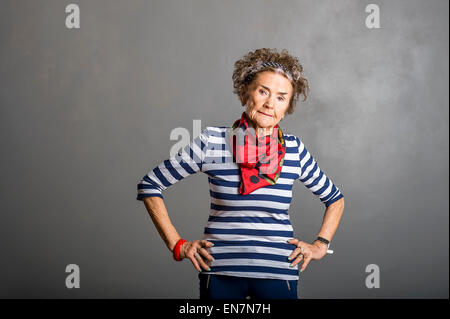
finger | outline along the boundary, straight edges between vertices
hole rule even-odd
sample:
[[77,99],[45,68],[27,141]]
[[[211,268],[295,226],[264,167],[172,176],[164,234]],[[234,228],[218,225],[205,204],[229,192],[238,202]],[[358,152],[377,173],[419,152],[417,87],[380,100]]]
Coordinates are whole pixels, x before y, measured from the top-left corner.
[[303,255],[301,253],[289,266],[290,268],[294,267],[303,259]]
[[295,238],[288,240],[287,243],[297,245],[299,241],[297,238]]
[[294,249],[293,251],[288,258],[288,260],[292,260],[296,258],[301,252],[301,249],[299,248]]
[[200,250],[199,248],[195,254],[195,257],[198,262],[203,269],[205,267],[203,267],[201,262],[203,262],[207,264],[209,267],[209,263],[211,262],[205,255],[204,257],[202,252],[200,252]]
[[300,272],[303,272],[305,270],[309,263],[312,259],[312,257],[310,256],[306,256],[304,260],[302,266],[300,270]]
[[198,249],[199,254],[209,261],[210,262],[214,261],[214,258],[210,255],[206,249],[202,248]]
[[196,259],[201,268],[203,268],[205,270],[209,271],[210,269],[210,267],[208,266],[200,255],[201,254],[196,253],[195,256]]
[[188,257],[189,259],[192,263],[195,269],[199,272],[201,272],[201,269],[194,256],[190,256]]
[[297,245],[297,246],[302,247],[309,247],[309,244],[303,241],[299,241]]

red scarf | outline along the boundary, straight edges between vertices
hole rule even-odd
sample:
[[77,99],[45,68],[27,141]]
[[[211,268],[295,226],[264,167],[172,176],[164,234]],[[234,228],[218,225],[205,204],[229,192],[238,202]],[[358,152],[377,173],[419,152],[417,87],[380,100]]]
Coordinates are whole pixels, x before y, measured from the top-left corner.
[[[249,129],[249,124],[247,114],[243,112],[240,119],[236,120],[232,126],[231,143],[233,151],[233,158],[234,162],[239,163],[241,181],[239,190],[241,195],[245,195],[250,193],[259,188],[269,185],[274,185],[280,175],[286,150],[285,143],[281,129],[277,124],[273,129],[271,135],[261,137],[257,137],[254,133],[253,127]],[[239,139],[242,145],[236,142],[238,135]],[[236,129],[240,129],[239,133]]]

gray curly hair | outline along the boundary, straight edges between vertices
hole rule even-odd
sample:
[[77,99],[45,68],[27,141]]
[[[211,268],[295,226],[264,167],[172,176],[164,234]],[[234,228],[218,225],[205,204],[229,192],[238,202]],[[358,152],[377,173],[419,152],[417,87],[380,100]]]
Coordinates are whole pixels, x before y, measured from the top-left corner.
[[246,55],[234,63],[234,71],[232,76],[234,89],[233,92],[238,95],[242,103],[247,91],[248,87],[255,78],[258,73],[265,71],[270,71],[277,72],[284,75],[292,84],[294,93],[290,100],[287,113],[292,114],[300,94],[304,96],[303,101],[305,101],[310,90],[308,81],[303,75],[303,66],[299,63],[298,58],[291,56],[286,49],[282,49],[280,53],[276,49],[262,48],[246,54]]

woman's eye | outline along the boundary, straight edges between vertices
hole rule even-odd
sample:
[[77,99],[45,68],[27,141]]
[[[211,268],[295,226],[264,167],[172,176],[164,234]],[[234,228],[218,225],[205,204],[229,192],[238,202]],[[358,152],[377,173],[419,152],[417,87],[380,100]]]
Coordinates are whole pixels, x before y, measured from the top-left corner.
[[265,91],[261,89],[261,90],[258,91],[262,94],[265,94],[266,92]]
[[285,100],[284,99],[284,98],[280,96],[279,99],[281,101]]

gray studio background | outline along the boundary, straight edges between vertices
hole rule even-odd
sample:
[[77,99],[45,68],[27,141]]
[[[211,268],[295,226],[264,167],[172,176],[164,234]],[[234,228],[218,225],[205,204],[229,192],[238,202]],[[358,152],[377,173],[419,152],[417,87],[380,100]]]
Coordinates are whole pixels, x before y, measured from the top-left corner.
[[[232,90],[233,63],[249,51],[263,47],[286,49],[301,60],[311,87],[311,96],[281,123],[285,130],[300,137],[328,176],[341,188],[346,200],[345,213],[331,246],[335,253],[311,264],[299,279],[299,298],[448,298],[448,268],[449,144],[448,1],[342,1],[193,1],[10,1],[1,2],[0,17],[0,105],[1,170],[0,277],[0,298],[198,298],[198,276],[188,260],[177,264],[158,235],[142,203],[136,200],[136,186],[141,177],[169,156],[171,146],[170,131],[180,126],[192,131],[193,120],[201,120],[201,126],[230,125],[244,111]],[[191,240],[201,238],[208,216],[210,200],[206,175],[200,173],[186,178],[164,192],[165,202],[174,225],[183,237]],[[290,213],[296,236],[311,243],[319,230],[325,207],[301,182],[295,184]],[[80,6],[81,29],[65,28],[65,6],[73,2]],[[369,2],[380,5],[381,29],[369,29],[364,26]],[[77,264],[80,268],[80,289],[66,289],[66,265]],[[377,264],[380,270],[380,288],[366,288],[366,265]]]

